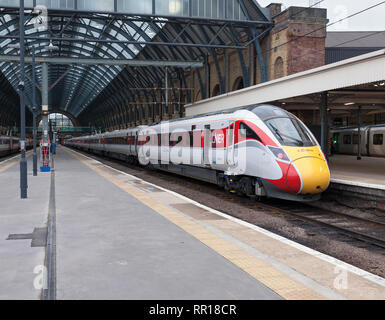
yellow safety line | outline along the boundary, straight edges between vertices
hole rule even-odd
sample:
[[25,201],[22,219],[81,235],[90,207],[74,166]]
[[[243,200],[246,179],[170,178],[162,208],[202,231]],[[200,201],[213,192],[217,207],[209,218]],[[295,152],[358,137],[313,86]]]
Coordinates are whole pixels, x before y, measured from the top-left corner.
[[80,155],[69,150],[65,150],[88,167],[109,181],[128,193],[153,210],[188,233],[213,250],[247,273],[283,298],[289,300],[324,300],[325,298],[311,289],[296,281],[257,258],[229,241],[224,239],[197,223],[180,214],[176,211],[154,200],[143,192],[130,186],[125,182],[120,181],[104,170],[90,164],[88,159]]
[[13,160],[15,161],[12,161],[8,164],[0,168],[0,173],[4,172],[5,171],[13,166],[17,163],[17,160]]
[[[16,164],[20,161],[20,158],[18,157],[13,160],[5,160],[4,163],[10,162],[9,163],[3,166],[2,165],[0,162],[0,173],[1,173],[7,170]],[[28,158],[31,154],[31,152],[27,152],[26,155],[27,160]]]

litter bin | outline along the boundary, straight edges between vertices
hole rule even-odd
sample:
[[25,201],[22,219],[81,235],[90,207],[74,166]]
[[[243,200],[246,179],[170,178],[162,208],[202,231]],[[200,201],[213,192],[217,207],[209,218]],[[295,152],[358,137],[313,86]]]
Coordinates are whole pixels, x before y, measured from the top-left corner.
[[56,154],[56,143],[52,143],[51,146],[51,150],[52,154]]

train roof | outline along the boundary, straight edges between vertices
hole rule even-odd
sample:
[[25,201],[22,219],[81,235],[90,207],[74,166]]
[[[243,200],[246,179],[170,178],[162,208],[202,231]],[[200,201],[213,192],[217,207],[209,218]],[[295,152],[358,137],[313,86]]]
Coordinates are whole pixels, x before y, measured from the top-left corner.
[[[345,127],[335,127],[331,128],[331,131],[353,131],[358,130],[358,126],[347,126]],[[385,128],[385,124],[380,124],[376,125],[367,125],[361,126],[361,130],[365,130],[371,128]]]
[[293,114],[277,106],[266,104],[256,104],[256,105],[237,107],[229,109],[224,111],[216,112],[212,112],[204,114],[191,116],[190,117],[180,118],[155,123],[149,126],[140,126],[132,128],[121,130],[117,130],[96,135],[92,136],[88,136],[78,137],[84,139],[93,138],[100,135],[107,136],[112,136],[116,134],[124,132],[128,133],[141,128],[145,128],[159,125],[160,124],[173,123],[183,121],[185,121],[222,114],[230,114],[234,113],[238,111],[249,111],[253,113],[257,116],[262,120],[273,118],[281,117],[288,118],[296,118]]
[[152,125],[157,125],[163,123],[172,123],[180,121],[189,120],[221,114],[230,114],[235,112],[244,110],[249,111],[253,113],[263,120],[265,119],[277,117],[295,117],[291,113],[277,106],[266,104],[256,104],[256,105],[236,107],[222,111],[213,112],[181,118],[155,123]]

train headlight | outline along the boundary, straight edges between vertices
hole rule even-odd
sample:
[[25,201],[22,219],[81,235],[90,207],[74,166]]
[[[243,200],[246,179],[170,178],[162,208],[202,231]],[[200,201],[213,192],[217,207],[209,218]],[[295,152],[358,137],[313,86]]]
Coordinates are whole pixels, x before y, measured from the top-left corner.
[[290,161],[290,160],[286,153],[283,149],[275,147],[273,147],[269,146],[270,151],[272,152],[277,159],[284,161]]

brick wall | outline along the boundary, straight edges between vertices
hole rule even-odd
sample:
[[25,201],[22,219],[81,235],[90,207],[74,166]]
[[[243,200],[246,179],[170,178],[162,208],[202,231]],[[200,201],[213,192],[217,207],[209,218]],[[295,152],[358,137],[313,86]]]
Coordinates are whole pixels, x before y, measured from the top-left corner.
[[291,7],[274,17],[275,28],[271,32],[270,70],[269,71],[271,80],[277,78],[277,72],[275,70],[280,57],[283,61],[283,76],[289,75],[325,65],[325,51],[326,25],[328,21],[326,18],[326,10],[314,8],[307,9],[298,7]]

